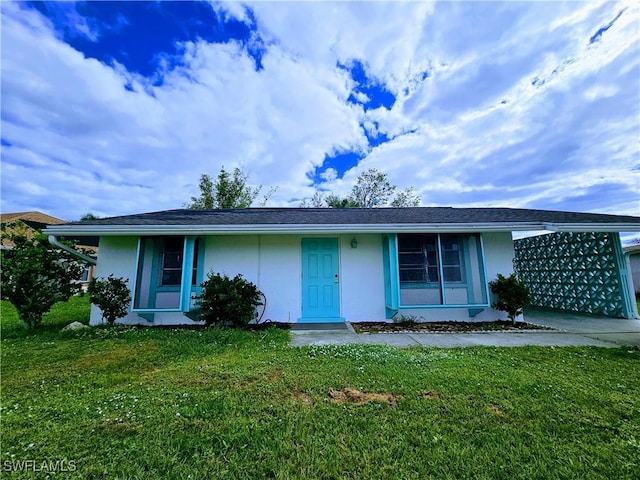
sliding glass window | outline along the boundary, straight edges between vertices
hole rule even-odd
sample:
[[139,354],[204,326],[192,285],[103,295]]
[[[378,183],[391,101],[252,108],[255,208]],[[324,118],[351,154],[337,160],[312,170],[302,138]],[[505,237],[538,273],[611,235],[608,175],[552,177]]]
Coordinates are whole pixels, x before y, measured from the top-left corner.
[[397,234],[398,273],[400,293],[399,298],[399,307],[446,305],[453,306],[487,305],[487,290],[481,238],[479,234]]

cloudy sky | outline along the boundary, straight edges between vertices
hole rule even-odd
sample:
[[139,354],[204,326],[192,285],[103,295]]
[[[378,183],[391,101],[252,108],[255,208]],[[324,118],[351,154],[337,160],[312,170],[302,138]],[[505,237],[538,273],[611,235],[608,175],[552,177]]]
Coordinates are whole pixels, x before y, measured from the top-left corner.
[[278,187],[271,206],[295,206],[318,190],[346,194],[359,174],[370,167],[384,171],[397,187],[413,186],[426,206],[501,206],[640,215],[640,15],[638,2],[403,2],[259,2],[255,3],[159,2],[1,2],[1,98],[2,212],[39,210],[70,221],[88,212],[106,216],[179,208],[196,193],[199,175],[240,166],[250,175],[250,183]]

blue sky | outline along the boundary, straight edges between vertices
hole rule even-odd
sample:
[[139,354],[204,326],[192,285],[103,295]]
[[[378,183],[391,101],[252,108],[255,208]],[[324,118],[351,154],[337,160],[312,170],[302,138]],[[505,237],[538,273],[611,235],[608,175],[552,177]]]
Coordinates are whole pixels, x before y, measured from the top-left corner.
[[382,169],[399,188],[413,186],[426,206],[501,206],[640,215],[640,15],[638,2],[232,2],[0,2],[2,43],[1,94],[2,212],[39,210],[70,221],[88,212],[105,216],[178,208],[196,193],[200,173],[216,175],[221,166],[244,168],[252,184],[279,187],[268,205],[293,207],[320,190],[346,195],[361,172],[370,168]]

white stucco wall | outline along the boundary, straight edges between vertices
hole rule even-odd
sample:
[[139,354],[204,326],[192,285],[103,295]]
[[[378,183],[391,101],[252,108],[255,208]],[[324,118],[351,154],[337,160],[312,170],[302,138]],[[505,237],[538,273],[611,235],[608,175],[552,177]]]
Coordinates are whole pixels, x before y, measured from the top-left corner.
[[[301,289],[301,244],[303,235],[247,235],[243,236],[210,236],[205,239],[204,274],[214,271],[233,276],[239,273],[248,280],[254,282],[267,298],[267,304],[263,319],[281,322],[296,322],[301,315],[302,294]],[[345,234],[339,236],[340,299],[341,316],[350,321],[385,321],[385,303],[382,234]],[[99,278],[111,274],[129,279],[129,287],[133,289],[136,266],[137,237],[102,237],[100,243],[100,251],[97,270]],[[507,275],[513,271],[513,244],[510,232],[500,233],[487,233],[483,235],[487,270],[487,280],[492,280],[499,273]],[[470,320],[467,309],[415,309],[403,311],[432,321],[445,320]],[[153,323],[148,322],[138,315],[130,314],[119,322],[127,324],[195,324],[181,313],[155,313]],[[502,313],[489,309],[472,318],[478,320],[505,318]],[[101,322],[100,312],[94,307],[91,314],[91,323],[95,325]],[[357,248],[352,248],[350,241],[355,238],[357,242]]]
[[301,316],[301,237],[288,235],[254,235],[250,236],[220,236],[207,238],[205,258],[205,274],[211,271],[227,274],[232,277],[241,273],[244,278],[254,283],[265,295],[267,303],[263,318],[281,322],[294,322]]
[[511,232],[490,232],[483,234],[483,238],[488,281],[492,280],[500,273],[505,276],[509,275],[514,272],[513,265],[513,261],[515,254]]
[[[357,235],[341,235],[340,240],[340,287],[341,309],[342,316],[349,321],[385,320],[385,301],[383,263],[382,236],[378,234]],[[357,242],[357,248],[351,248],[351,241],[354,237]]]
[[[494,280],[498,273],[508,277],[514,270],[513,262],[515,255],[514,246],[511,232],[491,232],[483,234],[483,241],[484,245],[487,282]],[[505,312],[501,312],[493,309],[487,309],[473,318],[476,321],[492,321],[498,319],[504,320],[508,317]],[[520,321],[524,319],[520,315],[516,320]],[[489,292],[490,297],[489,304],[493,301]]]
[[[96,268],[96,278],[105,277],[112,274],[116,277],[121,277],[129,280],[128,285],[131,290],[133,288],[136,266],[136,258],[138,241],[138,237],[100,237],[98,261]],[[91,309],[90,324],[97,325],[102,323],[102,317],[100,311],[96,306],[92,305]],[[128,316],[118,322],[120,323],[137,323],[140,318],[136,315],[129,314]]]

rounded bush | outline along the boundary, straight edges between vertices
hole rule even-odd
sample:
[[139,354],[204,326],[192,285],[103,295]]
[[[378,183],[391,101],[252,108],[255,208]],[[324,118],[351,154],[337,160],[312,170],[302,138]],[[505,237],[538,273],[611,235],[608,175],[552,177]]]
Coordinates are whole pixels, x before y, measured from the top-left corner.
[[256,318],[256,308],[262,304],[262,294],[253,283],[245,279],[239,274],[232,278],[224,274],[210,272],[202,285],[202,293],[197,299],[197,305],[200,310],[200,320],[204,320],[207,326],[222,325],[245,326]]

